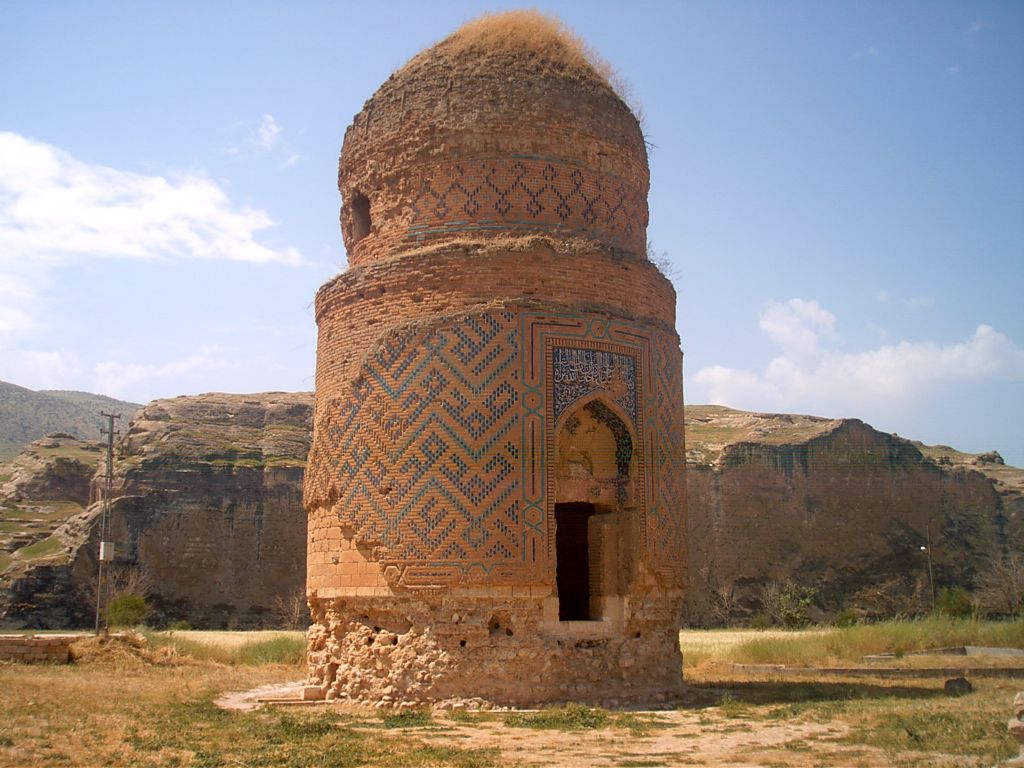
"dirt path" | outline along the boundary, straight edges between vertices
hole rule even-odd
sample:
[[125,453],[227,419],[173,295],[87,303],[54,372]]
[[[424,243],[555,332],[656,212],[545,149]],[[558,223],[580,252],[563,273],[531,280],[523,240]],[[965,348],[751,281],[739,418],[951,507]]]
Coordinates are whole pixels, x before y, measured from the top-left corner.
[[492,748],[500,751],[502,763],[549,768],[655,766],[783,767],[836,766],[874,768],[891,763],[881,750],[839,743],[849,730],[842,724],[818,724],[783,722],[751,722],[714,718],[699,712],[674,711],[649,713],[661,720],[658,728],[639,735],[620,728],[568,732],[507,727],[501,722],[483,722],[468,724],[451,724],[438,720],[444,727],[409,730],[408,734],[439,745],[456,745],[463,748]]

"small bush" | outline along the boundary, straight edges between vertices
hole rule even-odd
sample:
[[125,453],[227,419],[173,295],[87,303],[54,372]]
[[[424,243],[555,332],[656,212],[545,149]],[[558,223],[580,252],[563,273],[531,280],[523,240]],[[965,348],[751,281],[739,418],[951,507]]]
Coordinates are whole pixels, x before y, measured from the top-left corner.
[[431,725],[433,721],[429,712],[424,710],[408,710],[404,711],[386,713],[382,716],[384,728],[410,728],[425,727]]
[[765,612],[758,612],[751,617],[750,626],[753,629],[760,630],[769,629],[772,625],[771,617]]
[[192,627],[188,621],[184,620],[178,620],[168,625],[167,629],[170,631],[188,631],[192,629]]
[[834,620],[835,626],[841,628],[851,627],[857,624],[858,619],[856,613],[850,609],[844,609],[837,614]]
[[150,607],[143,596],[135,594],[124,594],[113,599],[107,606],[105,615],[108,626],[115,627],[130,627],[140,625],[150,613]]
[[939,614],[953,618],[965,619],[971,618],[974,612],[974,602],[970,593],[962,587],[943,587],[936,598],[935,607]]
[[267,640],[245,643],[237,649],[237,663],[244,665],[256,665],[272,663],[276,664],[299,665],[305,663],[306,643],[305,638],[301,636],[297,637],[283,636]]
[[531,713],[527,712],[511,714],[505,718],[505,727],[570,731],[602,728],[609,724],[608,712],[601,709],[595,709],[579,704],[572,703],[562,707],[547,709]]

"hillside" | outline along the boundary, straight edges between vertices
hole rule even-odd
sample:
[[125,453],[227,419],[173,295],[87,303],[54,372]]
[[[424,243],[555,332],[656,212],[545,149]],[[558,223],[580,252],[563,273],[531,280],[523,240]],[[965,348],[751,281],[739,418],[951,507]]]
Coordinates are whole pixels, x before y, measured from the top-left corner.
[[799,415],[750,413],[717,406],[687,407],[687,471],[690,584],[687,596],[687,619],[694,624],[727,623],[756,614],[773,585],[795,584],[816,590],[819,606],[829,612],[845,608],[878,618],[899,614],[912,615],[928,608],[930,591],[945,586],[975,587],[990,560],[1018,550],[1024,540],[1024,471],[1004,464],[997,453],[968,454],[943,446],[929,446],[876,430],[857,419],[827,419]]
[[101,410],[121,415],[121,425],[125,425],[142,405],[84,392],[56,390],[35,391],[0,380],[0,462],[14,457],[22,447],[33,441],[52,433],[66,433],[85,440],[99,439],[104,420],[100,415]]
[[[1019,549],[1024,538],[1024,470],[1004,465],[996,454],[968,454],[943,446],[927,446],[878,431],[858,420],[743,412],[715,406],[687,407],[687,476],[690,577],[685,619],[692,625],[743,622],[761,610],[766,588],[775,583],[814,586],[825,617],[845,607],[876,617],[927,610],[928,557],[920,547],[930,545],[936,586],[975,586],[987,556]],[[117,575],[146,574],[156,622],[186,619],[195,627],[266,626],[280,621],[275,608],[301,594],[307,546],[302,496],[303,471],[310,440],[313,399],[311,393],[266,393],[249,395],[210,394],[154,401],[123,425],[116,457],[110,539],[117,543]],[[98,511],[94,475],[102,460],[102,444],[55,435],[27,444],[18,458],[0,469],[0,626],[66,627],[91,622],[89,590],[94,577]]]

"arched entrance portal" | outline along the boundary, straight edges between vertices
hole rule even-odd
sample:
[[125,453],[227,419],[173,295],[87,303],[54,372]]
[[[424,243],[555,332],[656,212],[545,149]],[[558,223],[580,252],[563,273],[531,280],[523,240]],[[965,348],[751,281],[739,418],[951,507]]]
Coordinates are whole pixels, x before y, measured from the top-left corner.
[[630,580],[633,548],[632,502],[635,471],[633,438],[625,422],[614,409],[601,399],[590,399],[563,416],[556,434],[555,550],[556,562],[556,586],[559,603],[559,621],[598,621],[619,618],[622,614],[622,599]]

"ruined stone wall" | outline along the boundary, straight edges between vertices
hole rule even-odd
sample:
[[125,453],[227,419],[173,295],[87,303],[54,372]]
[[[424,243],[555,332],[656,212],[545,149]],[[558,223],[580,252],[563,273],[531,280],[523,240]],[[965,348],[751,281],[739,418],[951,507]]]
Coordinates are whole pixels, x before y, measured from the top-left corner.
[[76,635],[18,635],[0,635],[0,662],[29,663],[67,663],[70,658],[70,647],[72,642],[80,637]]
[[677,625],[680,594],[671,592],[645,598],[631,615],[626,631],[598,626],[585,628],[545,620],[545,599],[535,592],[512,586],[453,590],[445,595],[400,596],[387,600],[362,596],[315,602],[309,649],[312,679],[323,682],[327,698],[400,706],[473,697],[500,704],[525,706],[544,701],[578,701],[611,706],[668,700],[679,693],[681,681]]

